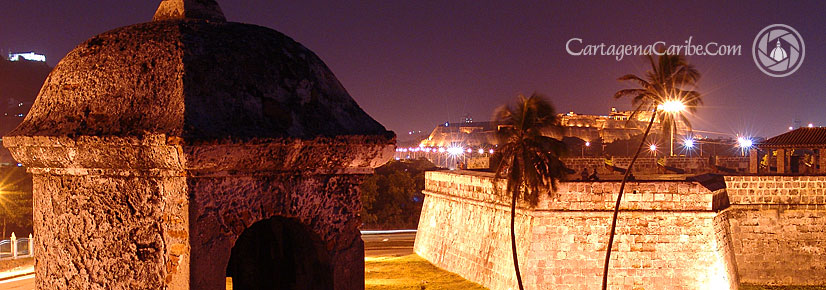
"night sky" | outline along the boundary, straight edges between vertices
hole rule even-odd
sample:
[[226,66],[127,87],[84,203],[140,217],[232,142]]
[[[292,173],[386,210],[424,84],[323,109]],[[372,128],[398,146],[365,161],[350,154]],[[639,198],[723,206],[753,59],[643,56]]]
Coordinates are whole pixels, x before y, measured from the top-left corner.
[[[613,93],[624,86],[615,79],[626,73],[641,74],[647,68],[641,56],[627,57],[618,62],[611,56],[569,56],[564,44],[573,37],[582,38],[586,43],[627,44],[647,44],[662,40],[672,44],[680,44],[691,36],[696,43],[742,44],[742,56],[693,56],[688,58],[703,74],[698,90],[704,93],[705,104],[692,119],[695,129],[726,134],[743,134],[769,137],[786,131],[794,120],[826,127],[826,4],[821,1],[751,1],[718,3],[677,1],[644,5],[498,1],[240,1],[218,0],[229,21],[257,24],[283,32],[318,54],[327,64],[362,108],[404,140],[409,130],[431,131],[435,124],[460,121],[466,113],[478,121],[489,120],[496,106],[513,100],[516,95],[537,92],[547,95],[560,112],[573,111],[590,114],[606,114],[612,106],[629,110],[629,100],[612,100]],[[159,1],[91,1],[3,0],[0,12],[0,51],[34,51],[45,54],[52,66],[75,46],[97,34],[122,26],[150,21]],[[775,23],[787,24],[802,34],[806,50],[802,67],[788,78],[774,78],[764,74],[755,66],[751,51],[754,38],[761,29]]]

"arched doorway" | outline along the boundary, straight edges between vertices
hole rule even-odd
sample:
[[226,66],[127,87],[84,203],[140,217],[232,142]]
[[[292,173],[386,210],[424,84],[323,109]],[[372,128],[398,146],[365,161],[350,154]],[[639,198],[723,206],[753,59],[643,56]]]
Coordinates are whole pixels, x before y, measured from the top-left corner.
[[232,249],[226,272],[227,277],[232,277],[233,290],[282,289],[293,289],[297,290],[310,289],[333,289],[333,273],[330,256],[318,236],[307,227],[296,220],[280,217],[272,217],[255,223],[249,227],[240,235]]

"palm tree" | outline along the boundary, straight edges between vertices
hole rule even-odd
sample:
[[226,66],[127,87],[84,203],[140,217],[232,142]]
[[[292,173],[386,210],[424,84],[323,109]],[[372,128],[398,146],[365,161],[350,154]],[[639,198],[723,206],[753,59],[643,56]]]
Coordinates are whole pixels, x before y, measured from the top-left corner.
[[646,72],[645,78],[630,74],[620,77],[619,81],[626,81],[634,83],[638,88],[633,88],[620,90],[614,94],[614,98],[630,97],[635,110],[630,119],[639,112],[650,111],[651,117],[640,144],[623,178],[614,210],[604,266],[602,289],[607,289],[608,273],[611,252],[622,195],[629,175],[644,145],[654,121],[660,112],[665,113],[660,115],[663,133],[674,129],[678,118],[690,127],[690,123],[683,112],[687,111],[694,113],[697,107],[702,104],[701,94],[693,90],[701,74],[680,55],[673,55],[661,54],[655,63],[654,56],[648,55],[647,59],[651,66],[650,70]]
[[[515,273],[520,290],[524,289],[519,268],[517,250],[515,230],[515,213],[517,201],[522,200],[527,202],[532,208],[537,205],[541,193],[553,194],[557,188],[557,181],[563,178],[566,170],[564,165],[559,158],[566,150],[565,143],[542,134],[557,127],[558,119],[553,106],[540,95],[535,93],[527,98],[521,95],[514,106],[501,106],[495,113],[494,120],[503,127],[497,131],[497,137],[499,141],[499,152],[501,159],[496,167],[495,184],[503,178],[506,182],[506,194],[510,194],[511,202],[511,220],[510,229],[512,250]],[[498,186],[493,187],[498,193]]]

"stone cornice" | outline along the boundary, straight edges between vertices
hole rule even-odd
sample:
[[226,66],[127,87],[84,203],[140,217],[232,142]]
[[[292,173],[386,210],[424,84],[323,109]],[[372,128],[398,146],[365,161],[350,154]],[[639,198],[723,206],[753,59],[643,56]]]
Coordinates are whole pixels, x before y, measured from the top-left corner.
[[395,139],[385,136],[354,136],[320,137],[314,139],[284,138],[277,139],[231,140],[196,142],[186,141],[178,137],[168,137],[163,134],[151,134],[139,137],[89,136],[70,137],[56,136],[15,136],[3,138],[4,144],[12,153],[15,159],[36,173],[50,172],[55,174],[158,175],[217,176],[261,172],[288,172],[302,174],[370,174],[372,170],[392,158]]

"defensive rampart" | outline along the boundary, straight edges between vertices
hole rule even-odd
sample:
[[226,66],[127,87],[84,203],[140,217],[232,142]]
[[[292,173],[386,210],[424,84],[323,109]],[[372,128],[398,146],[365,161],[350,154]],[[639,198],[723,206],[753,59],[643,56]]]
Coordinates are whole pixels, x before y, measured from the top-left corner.
[[[728,220],[718,213],[726,204],[724,190],[711,191],[697,182],[633,182],[628,184],[618,225],[611,270],[611,289],[737,289],[737,280],[728,231]],[[427,172],[424,204],[415,246],[417,253],[434,264],[492,289],[512,289],[516,286],[511,257],[509,233],[509,206],[505,199],[495,193],[491,174],[460,171]],[[518,207],[517,230],[520,264],[527,289],[597,289],[600,284],[610,221],[620,182],[562,182],[554,197],[543,197],[536,208],[530,209],[523,204]]]
[[[628,184],[619,219],[610,272],[611,289],[737,289],[740,283],[771,285],[826,285],[826,234],[826,210],[825,206],[826,176],[727,176],[724,183],[702,185],[688,181],[636,181]],[[415,246],[416,253],[439,266],[492,289],[511,289],[516,287],[510,248],[509,225],[509,201],[495,192],[491,174],[465,171],[427,172],[424,204]],[[542,197],[537,207],[531,209],[524,204],[518,206],[516,224],[521,268],[527,289],[597,289],[600,284],[611,215],[620,182],[563,182],[553,197]]]
[[732,205],[726,212],[731,227],[732,241],[732,248],[736,258],[740,278],[743,283],[774,285],[826,285],[826,205],[826,176],[726,176],[726,182],[728,195]]

